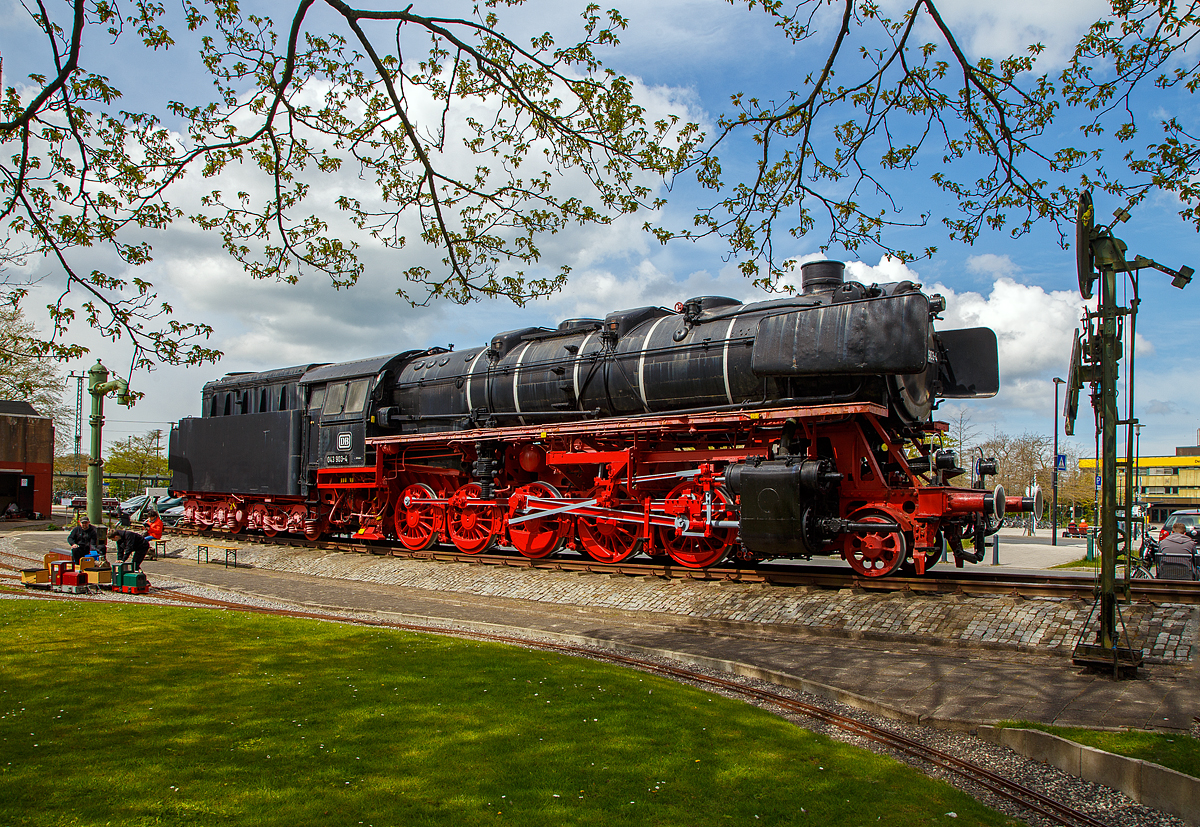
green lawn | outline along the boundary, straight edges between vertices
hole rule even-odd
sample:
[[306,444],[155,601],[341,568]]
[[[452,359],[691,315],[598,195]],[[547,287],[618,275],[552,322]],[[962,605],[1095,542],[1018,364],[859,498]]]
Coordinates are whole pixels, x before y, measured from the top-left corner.
[[1086,557],[1060,564],[1050,567],[1053,569],[1086,569],[1091,570],[1099,568],[1099,556],[1097,555],[1092,561],[1088,561]]
[[1200,777],[1200,741],[1187,734],[1181,734],[1144,731],[1102,731],[1078,728],[1058,727],[1022,721],[1003,724],[1007,726],[1044,731],[1081,744],[1109,752],[1155,763],[1195,777]]
[[0,826],[31,825],[435,825],[513,824],[758,825],[998,825],[1012,822],[955,790],[891,760],[814,735],[747,705],[644,674],[563,656],[398,631],[213,610],[0,599]]

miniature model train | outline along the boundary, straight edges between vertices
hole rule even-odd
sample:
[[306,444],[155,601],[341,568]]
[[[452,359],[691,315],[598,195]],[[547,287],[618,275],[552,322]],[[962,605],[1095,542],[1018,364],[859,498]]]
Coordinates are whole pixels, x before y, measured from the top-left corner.
[[744,561],[840,553],[862,576],[884,576],[904,566],[921,574],[949,550],[958,563],[981,560],[984,540],[1007,510],[1033,510],[1035,501],[984,488],[982,480],[996,469],[981,460],[974,487],[952,487],[947,481],[964,474],[955,453],[938,447],[946,426],[929,418],[937,399],[993,396],[999,390],[996,338],[991,329],[933,330],[945,301],[909,282],[870,286],[846,280],[839,261],[804,264],[801,294],[747,305],[724,297],[693,298],[669,310],[653,306],[499,334],[488,345],[458,352],[435,347],[347,363],[299,366],[261,373],[231,374],[203,386],[203,416],[182,419],[172,431],[169,454],[175,492],[187,497],[185,521],[203,527],[305,534],[347,533],[366,540],[394,540],[414,551],[445,541],[472,555],[499,543],[535,559],[569,547],[610,563],[641,553],[689,567],[710,567],[730,555]]

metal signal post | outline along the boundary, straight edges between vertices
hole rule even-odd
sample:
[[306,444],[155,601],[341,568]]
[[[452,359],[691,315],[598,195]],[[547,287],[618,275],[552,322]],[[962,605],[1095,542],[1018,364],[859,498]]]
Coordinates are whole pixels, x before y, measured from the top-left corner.
[[[1076,333],[1070,368],[1064,414],[1066,434],[1073,436],[1079,393],[1085,383],[1093,385],[1092,399],[1100,437],[1099,470],[1101,481],[1099,525],[1100,533],[1101,572],[1098,590],[1099,630],[1095,644],[1078,643],[1072,661],[1086,665],[1111,665],[1115,674],[1136,670],[1142,660],[1142,651],[1120,646],[1115,585],[1115,566],[1117,547],[1117,455],[1116,436],[1118,424],[1133,425],[1132,406],[1133,383],[1130,379],[1130,417],[1121,421],[1117,409],[1118,360],[1121,356],[1121,319],[1137,312],[1137,278],[1133,278],[1134,296],[1130,309],[1117,305],[1117,273],[1154,268],[1173,276],[1173,285],[1181,289],[1188,284],[1194,271],[1186,266],[1176,271],[1141,256],[1126,261],[1127,244],[1113,235],[1110,227],[1096,227],[1093,222],[1094,211],[1090,192],[1084,191],[1079,196],[1076,227],[1077,270],[1081,297],[1091,300],[1095,283],[1099,281],[1098,309],[1086,312],[1084,338]],[[1114,213],[1116,221],[1127,221],[1130,213],[1121,208]],[[1125,479],[1129,486],[1130,468]]]

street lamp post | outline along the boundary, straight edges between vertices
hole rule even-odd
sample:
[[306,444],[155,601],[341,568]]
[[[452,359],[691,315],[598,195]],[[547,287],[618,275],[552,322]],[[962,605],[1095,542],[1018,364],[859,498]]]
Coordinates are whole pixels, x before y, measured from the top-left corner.
[[1057,545],[1058,531],[1058,487],[1059,483],[1058,472],[1058,421],[1059,389],[1060,385],[1065,384],[1065,380],[1055,377],[1053,380],[1055,391],[1054,414],[1054,427],[1052,485],[1053,492],[1052,499],[1052,545]]

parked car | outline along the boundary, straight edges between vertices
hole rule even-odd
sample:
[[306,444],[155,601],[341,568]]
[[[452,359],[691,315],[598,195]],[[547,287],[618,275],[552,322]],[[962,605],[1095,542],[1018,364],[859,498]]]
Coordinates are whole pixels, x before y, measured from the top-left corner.
[[1172,532],[1175,523],[1182,523],[1191,537],[1195,540],[1200,541],[1200,509],[1187,509],[1173,512],[1166,519],[1159,534],[1160,541]]
[[181,499],[179,504],[164,510],[159,510],[159,515],[165,526],[175,526],[183,516],[185,510]]
[[132,514],[142,507],[146,502],[148,498],[146,494],[141,494],[130,498],[120,503],[120,510],[122,514]]
[[154,506],[161,516],[165,510],[173,509],[177,507],[181,507],[184,503],[184,498],[180,497],[165,497],[157,501]]

